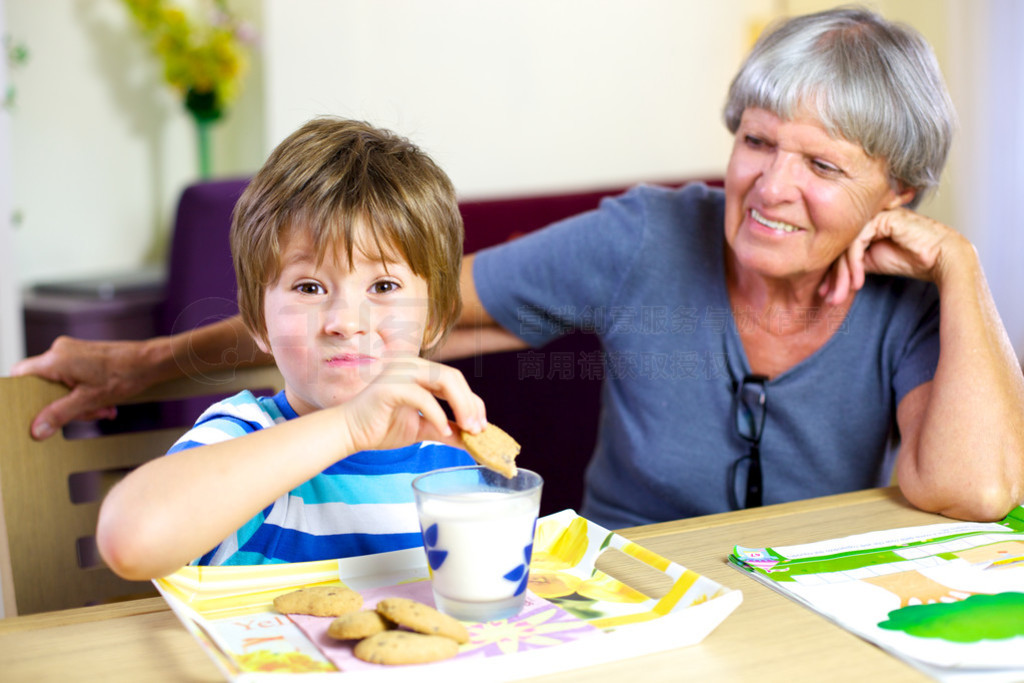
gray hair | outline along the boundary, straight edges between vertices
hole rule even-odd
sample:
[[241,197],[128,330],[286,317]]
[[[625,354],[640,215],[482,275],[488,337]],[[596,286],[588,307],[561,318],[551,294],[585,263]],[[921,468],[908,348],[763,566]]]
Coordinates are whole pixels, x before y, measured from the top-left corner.
[[890,22],[867,9],[847,7],[791,18],[762,33],[731,85],[723,116],[731,133],[736,133],[744,110],[750,107],[767,110],[786,120],[798,114],[801,106],[811,107],[829,133],[860,145],[868,156],[886,160],[891,178],[917,191],[911,207],[937,185],[948,154],[957,118],[933,52],[922,36],[909,26]]

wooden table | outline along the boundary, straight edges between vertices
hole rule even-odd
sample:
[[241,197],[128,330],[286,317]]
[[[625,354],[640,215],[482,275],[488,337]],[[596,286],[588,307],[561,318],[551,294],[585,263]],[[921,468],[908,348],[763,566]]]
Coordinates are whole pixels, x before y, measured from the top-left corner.
[[[896,489],[878,489],[627,529],[621,534],[684,566],[743,593],[743,604],[700,644],[660,653],[546,676],[534,680],[554,683],[571,681],[614,682],[633,679],[645,681],[786,681],[826,680],[830,683],[873,681],[928,681],[923,674],[798,604],[761,585],[725,563],[733,545],[760,546],[806,543],[857,533],[940,522],[945,518],[912,509]],[[218,670],[159,597],[111,605],[0,619],[0,680],[7,681],[202,681],[224,680]]]

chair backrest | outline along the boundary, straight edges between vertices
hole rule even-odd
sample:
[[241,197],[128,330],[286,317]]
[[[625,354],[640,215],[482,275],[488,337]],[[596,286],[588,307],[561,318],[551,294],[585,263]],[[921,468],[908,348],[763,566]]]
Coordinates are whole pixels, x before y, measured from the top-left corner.
[[[29,436],[29,423],[39,409],[68,391],[63,386],[30,376],[0,378],[0,514],[0,577],[5,617],[95,604],[152,593],[150,582],[129,582],[118,577],[103,564],[95,549],[94,537],[100,503],[111,486],[133,468],[164,453],[184,431],[184,426],[70,440],[59,434],[39,443]],[[155,387],[134,399],[133,403],[172,401],[205,394],[210,402],[243,389],[278,391],[284,383],[276,367],[263,367],[173,381]]]

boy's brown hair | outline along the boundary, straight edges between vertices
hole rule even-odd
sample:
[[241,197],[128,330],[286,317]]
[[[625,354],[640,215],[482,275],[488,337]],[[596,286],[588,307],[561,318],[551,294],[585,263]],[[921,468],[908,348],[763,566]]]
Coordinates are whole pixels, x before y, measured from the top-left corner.
[[451,180],[426,154],[405,138],[367,123],[323,116],[305,124],[278,145],[244,191],[234,210],[231,229],[231,247],[238,287],[239,311],[249,330],[267,343],[264,304],[265,290],[281,275],[280,244],[290,229],[308,230],[320,261],[331,250],[343,244],[351,266],[354,248],[375,248],[383,261],[401,258],[428,284],[429,312],[422,353],[426,354],[442,341],[461,313],[459,278],[463,247],[463,225]]

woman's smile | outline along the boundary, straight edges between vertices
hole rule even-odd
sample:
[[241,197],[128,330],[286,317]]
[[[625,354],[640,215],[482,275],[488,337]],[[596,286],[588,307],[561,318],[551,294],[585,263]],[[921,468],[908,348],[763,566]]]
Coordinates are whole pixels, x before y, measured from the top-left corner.
[[802,229],[791,224],[780,221],[767,218],[755,209],[750,209],[749,216],[754,222],[770,229],[774,232],[791,233],[801,231]]

